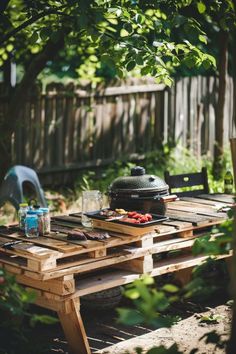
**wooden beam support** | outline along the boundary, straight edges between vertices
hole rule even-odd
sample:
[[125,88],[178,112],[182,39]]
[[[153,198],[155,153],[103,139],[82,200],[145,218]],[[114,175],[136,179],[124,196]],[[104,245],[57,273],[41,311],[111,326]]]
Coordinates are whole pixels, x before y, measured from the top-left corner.
[[71,311],[67,313],[63,311],[58,311],[58,315],[70,348],[72,354],[90,354],[91,352],[86,334],[83,323],[80,313],[80,305],[79,298],[69,300],[71,307]]

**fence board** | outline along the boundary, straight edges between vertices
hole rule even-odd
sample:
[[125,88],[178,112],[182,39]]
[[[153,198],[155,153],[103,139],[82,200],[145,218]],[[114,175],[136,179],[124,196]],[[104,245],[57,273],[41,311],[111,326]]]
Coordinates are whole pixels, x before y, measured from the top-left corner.
[[[98,165],[136,154],[144,153],[157,148],[164,142],[179,142],[185,147],[191,150],[198,158],[201,153],[213,153],[215,129],[215,112],[217,97],[218,78],[212,77],[199,77],[176,78],[174,84],[171,89],[155,84],[153,79],[132,79],[120,86],[109,87],[101,86],[95,91],[85,87],[81,88],[52,83],[48,85],[44,93],[36,89],[32,90],[32,94],[22,112],[22,119],[18,125],[14,137],[13,149],[14,163],[26,164],[40,171],[60,171],[63,175],[63,170],[75,170],[80,167]],[[232,79],[228,77],[225,109],[224,139],[226,143],[232,135],[233,127],[233,84]],[[8,100],[1,84],[0,89],[0,118],[6,115]]]

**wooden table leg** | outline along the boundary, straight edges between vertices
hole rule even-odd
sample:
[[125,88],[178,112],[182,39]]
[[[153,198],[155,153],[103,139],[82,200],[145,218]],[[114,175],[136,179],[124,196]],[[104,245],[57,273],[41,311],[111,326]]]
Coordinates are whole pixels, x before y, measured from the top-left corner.
[[75,299],[69,299],[70,306],[65,306],[70,309],[66,312],[61,310],[58,311],[58,316],[60,320],[66,338],[70,349],[73,354],[90,354],[91,352],[86,334],[81,316],[80,311],[80,304],[79,297]]

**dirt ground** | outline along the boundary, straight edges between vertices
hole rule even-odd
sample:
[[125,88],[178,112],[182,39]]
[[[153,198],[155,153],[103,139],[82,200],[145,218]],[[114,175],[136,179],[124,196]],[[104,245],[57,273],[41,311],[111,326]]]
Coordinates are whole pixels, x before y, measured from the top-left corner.
[[[206,344],[204,338],[203,340],[199,340],[203,335],[214,330],[215,330],[225,338],[227,338],[230,328],[230,323],[231,311],[229,307],[224,305],[220,305],[200,314],[194,315],[180,321],[170,329],[164,328],[152,331],[148,333],[116,344],[99,351],[99,353],[115,354],[128,352],[133,353],[135,348],[140,347],[145,351],[153,347],[162,345],[168,348],[173,344],[177,343],[180,351],[184,353],[189,353],[194,348],[198,348],[198,354],[219,354],[224,352],[223,350],[215,349],[215,346],[211,344]],[[200,322],[200,317],[204,315],[216,315],[220,318],[217,323],[211,324]]]
[[[126,326],[116,323],[116,312],[112,310],[95,311],[93,310],[85,310],[82,304],[82,315],[90,346],[93,353],[106,354],[135,353],[135,348],[139,347],[143,348],[144,352],[153,347],[162,345],[168,348],[174,343],[177,343],[180,350],[187,354],[194,348],[199,348],[197,354],[219,354],[224,353],[224,350],[215,348],[212,344],[206,344],[204,339],[200,340],[203,335],[214,330],[226,339],[230,331],[231,310],[230,306],[225,303],[212,306],[212,307],[197,305],[193,303],[189,303],[186,307],[176,309],[177,315],[183,315],[181,320],[170,329],[163,328],[155,330],[147,326],[140,325],[134,326]],[[68,347],[63,332],[59,323],[58,324],[37,330],[37,334],[41,333],[40,338],[44,337],[48,341],[51,348],[51,353],[69,354]],[[217,321],[208,323],[201,322],[201,317],[209,315],[218,317]]]

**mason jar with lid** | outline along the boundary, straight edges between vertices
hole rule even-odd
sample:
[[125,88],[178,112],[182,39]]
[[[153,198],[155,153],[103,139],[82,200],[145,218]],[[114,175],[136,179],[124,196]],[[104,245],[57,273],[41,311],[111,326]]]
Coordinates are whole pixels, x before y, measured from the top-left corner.
[[25,220],[25,233],[26,237],[30,238],[34,238],[39,236],[39,230],[38,226],[39,226],[38,220],[38,216],[36,212],[31,210],[29,212],[28,210]]
[[44,234],[49,234],[51,230],[50,223],[50,217],[49,208],[40,208],[41,211],[43,211],[43,216],[44,226],[44,230],[43,234],[46,235]]
[[25,221],[26,215],[28,211],[29,208],[27,203],[20,203],[19,205],[18,218],[19,222],[19,226],[20,230],[24,231],[25,229]]
[[44,228],[45,230],[44,223],[44,214],[42,210],[41,209],[37,209],[36,211],[35,209],[35,212],[38,217],[38,227],[39,235],[42,236],[44,235]]

